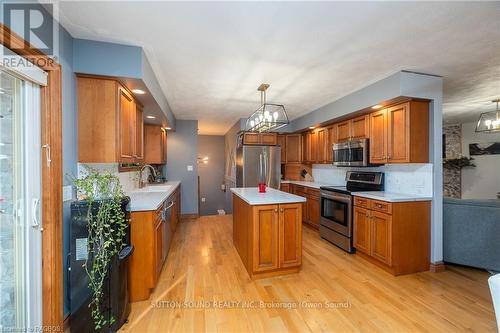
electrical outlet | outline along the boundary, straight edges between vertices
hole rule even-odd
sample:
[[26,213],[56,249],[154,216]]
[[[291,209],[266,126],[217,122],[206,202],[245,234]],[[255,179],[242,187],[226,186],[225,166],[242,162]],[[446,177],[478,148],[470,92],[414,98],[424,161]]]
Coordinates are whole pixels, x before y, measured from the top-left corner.
[[193,171],[193,166],[192,165],[188,165],[187,167],[187,171]]
[[72,186],[70,185],[66,186],[63,186],[63,201],[71,201],[73,198],[73,193]]
[[202,197],[201,200],[201,202],[206,202],[206,198],[204,197]]

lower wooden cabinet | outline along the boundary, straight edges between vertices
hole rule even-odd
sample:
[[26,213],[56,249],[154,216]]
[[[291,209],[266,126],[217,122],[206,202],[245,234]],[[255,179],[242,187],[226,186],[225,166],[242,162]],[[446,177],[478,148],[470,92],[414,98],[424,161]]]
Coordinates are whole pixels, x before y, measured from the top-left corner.
[[280,189],[281,191],[291,193],[290,190],[290,184],[288,183],[283,183],[280,185]]
[[355,197],[353,214],[354,232],[353,242],[358,254],[375,264],[395,275],[409,274],[428,270],[430,263],[430,201],[406,202],[393,203],[363,198]]
[[[140,211],[131,213],[131,243],[134,247],[134,251],[130,258],[128,287],[131,302],[147,300],[151,292],[156,286],[167,256],[169,244],[165,244],[164,239],[165,233],[170,233],[172,239],[180,214],[180,187],[178,187],[158,209],[150,211]],[[164,220],[163,207],[170,202],[174,202],[171,213],[170,220]]]
[[234,203],[233,224],[233,242],[249,274],[253,278],[265,277],[290,272],[295,272],[299,270],[302,262],[302,204],[298,203],[274,205],[263,205],[251,206],[237,196],[233,196]]
[[316,229],[319,229],[320,219],[320,191],[317,189],[299,185],[294,184],[292,193],[306,198],[306,203],[304,203],[302,213],[302,219],[305,224]]

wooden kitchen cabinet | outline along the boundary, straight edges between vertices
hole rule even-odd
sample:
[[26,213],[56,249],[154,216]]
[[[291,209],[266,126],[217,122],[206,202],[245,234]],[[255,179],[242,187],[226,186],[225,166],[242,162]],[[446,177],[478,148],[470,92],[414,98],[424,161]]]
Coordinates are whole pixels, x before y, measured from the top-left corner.
[[320,193],[319,189],[309,188],[305,186],[298,185],[294,185],[294,190],[293,194],[306,198],[302,212],[302,222],[315,229],[319,229],[320,219]]
[[391,263],[392,241],[392,219],[391,215],[382,213],[375,211],[371,211],[371,225],[372,229],[371,248],[371,256],[385,264],[391,267]]
[[320,128],[316,130],[317,140],[317,154],[316,163],[322,164],[323,163],[327,163],[328,159],[328,154],[327,150],[328,142],[328,129],[326,128]]
[[78,161],[82,163],[130,163],[143,162],[143,134],[141,130],[143,121],[142,114],[142,106],[132,97],[131,93],[116,80],[79,76],[77,80],[78,114]]
[[291,135],[286,135],[286,141],[285,145],[286,147],[286,163],[301,163],[302,161],[302,142],[301,135],[299,134],[289,134]]
[[266,205],[250,205],[237,196],[233,195],[234,208],[233,221],[233,242],[251,278],[269,277],[299,271],[302,261],[302,203]]
[[142,162],[144,159],[144,127],[143,114],[144,114],[142,105],[135,103],[135,109],[136,107],[135,114],[136,119],[135,122],[135,143],[136,147],[135,152],[135,162]]
[[411,101],[404,103],[389,107],[383,110],[377,111],[370,114],[370,163],[376,164],[399,163],[427,163],[429,160],[429,103],[426,101]]
[[288,183],[283,183],[280,185],[280,189],[281,191],[291,193],[290,190],[290,184]]
[[154,238],[154,260],[155,286],[160,275],[163,264],[164,257],[163,238],[165,230],[164,229],[164,224],[160,216],[155,223]]
[[333,150],[333,146],[337,141],[337,128],[338,130],[337,124],[336,124],[329,126],[327,129],[327,148],[326,146],[327,152],[327,163],[331,163],[334,161]]
[[371,247],[370,242],[371,227],[369,219],[369,213],[367,209],[360,207],[354,207],[353,212],[354,217],[353,218],[356,222],[353,229],[353,244],[357,251],[363,252],[370,255],[371,251],[370,252]]
[[167,155],[167,134],[165,130],[159,125],[144,125],[145,149],[145,156],[144,160],[146,164],[165,164]]
[[395,275],[409,274],[428,270],[430,263],[430,217],[431,201],[397,202],[392,203],[379,200],[368,199],[355,196],[353,213],[354,233],[353,242],[358,254],[369,261]]
[[250,145],[277,145],[278,143],[278,134],[276,133],[267,133],[249,132],[245,132],[241,134],[243,135],[242,141],[243,139],[243,144]]
[[255,206],[253,209],[254,214],[253,229],[253,250],[252,254],[253,258],[253,272],[260,272],[274,270],[279,267],[279,205],[263,205],[261,206]]
[[368,136],[369,130],[369,117],[370,116],[366,115],[361,116],[344,121],[337,124],[337,141],[345,141],[358,138],[364,138]]
[[286,147],[286,135],[278,135],[277,138],[277,145],[280,146],[281,150],[281,163],[284,164],[286,163],[287,150]]
[[302,141],[303,153],[302,151],[303,157],[303,163],[310,164],[316,163],[317,159],[318,149],[318,136],[316,131],[308,131],[303,134],[302,138],[303,142]]

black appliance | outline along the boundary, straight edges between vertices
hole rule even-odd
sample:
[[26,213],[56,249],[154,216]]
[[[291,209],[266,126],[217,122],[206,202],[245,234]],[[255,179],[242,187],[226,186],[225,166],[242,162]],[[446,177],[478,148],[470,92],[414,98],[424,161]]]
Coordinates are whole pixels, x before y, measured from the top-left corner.
[[[75,201],[71,205],[70,244],[68,279],[70,283],[69,301],[70,309],[70,328],[72,332],[86,333],[105,332],[116,332],[125,323],[130,312],[130,307],[128,289],[128,259],[133,252],[133,247],[130,243],[130,224],[126,232],[124,246],[120,252],[112,258],[105,284],[103,301],[102,306],[105,311],[104,315],[107,320],[112,317],[116,320],[110,327],[106,327],[98,331],[95,330],[90,308],[91,294],[89,287],[89,280],[84,265],[89,254],[87,250],[88,227],[87,222],[87,217],[89,205],[88,201]],[[122,200],[121,209],[125,213],[127,224],[130,220],[130,213],[128,209],[130,198],[126,197]],[[99,203],[95,201],[93,209],[97,211]],[[93,258],[88,258],[90,265]]]
[[347,186],[332,186],[320,187],[320,194],[321,198],[320,209],[320,223],[319,232],[321,237],[350,253],[355,253],[352,240],[353,232],[353,199],[352,194],[356,192],[367,191],[384,191],[384,174],[380,172],[370,172],[348,171],[346,175]]
[[368,139],[364,138],[359,139],[353,139],[348,141],[336,143],[332,146],[334,159],[333,165],[337,166],[369,166],[369,156],[368,152],[369,148]]

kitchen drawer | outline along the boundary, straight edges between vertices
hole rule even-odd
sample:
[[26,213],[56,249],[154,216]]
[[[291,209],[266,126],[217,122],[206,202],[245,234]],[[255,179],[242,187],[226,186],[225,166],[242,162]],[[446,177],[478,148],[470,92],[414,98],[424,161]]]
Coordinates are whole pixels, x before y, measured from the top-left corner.
[[306,188],[306,194],[307,192],[308,196],[313,197],[317,199],[319,199],[320,195],[320,190],[312,188]]
[[388,202],[376,200],[370,200],[370,209],[388,214],[392,214],[392,204]]
[[354,199],[354,205],[360,207],[369,208],[370,206],[370,200],[365,198],[355,196]]

